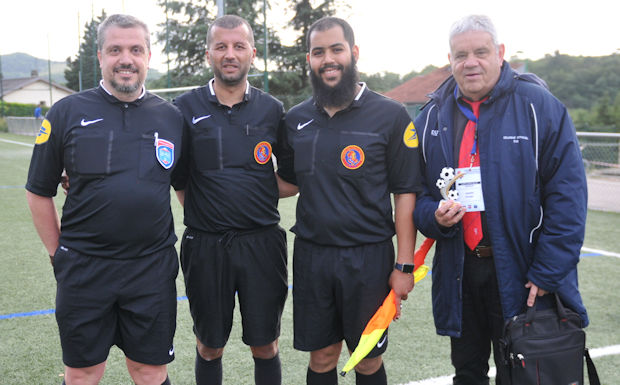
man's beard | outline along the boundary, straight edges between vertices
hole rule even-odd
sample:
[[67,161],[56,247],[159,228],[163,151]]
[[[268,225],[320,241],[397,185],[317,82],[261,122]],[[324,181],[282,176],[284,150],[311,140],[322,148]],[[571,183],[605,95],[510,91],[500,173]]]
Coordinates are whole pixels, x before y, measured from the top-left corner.
[[218,67],[212,65],[213,72],[215,78],[221,81],[228,86],[235,86],[241,83],[246,77],[249,72],[249,65],[245,69],[241,63],[239,65],[240,67],[238,73],[235,75],[223,75],[222,71],[220,71]]
[[[110,81],[111,86],[120,93],[127,94],[132,94],[142,88],[142,82],[138,79],[135,83],[131,84],[123,84],[116,82],[113,77]],[[134,66],[129,65],[129,66],[122,65],[116,69],[118,70],[127,69],[135,70]]]
[[352,56],[352,60],[349,66],[336,65],[341,71],[341,78],[339,82],[332,87],[325,84],[319,74],[324,71],[325,67],[321,68],[318,75],[311,69],[310,76],[313,92],[315,102],[321,107],[341,107],[349,104],[355,97],[357,83],[359,78],[359,74],[356,65],[356,60]]

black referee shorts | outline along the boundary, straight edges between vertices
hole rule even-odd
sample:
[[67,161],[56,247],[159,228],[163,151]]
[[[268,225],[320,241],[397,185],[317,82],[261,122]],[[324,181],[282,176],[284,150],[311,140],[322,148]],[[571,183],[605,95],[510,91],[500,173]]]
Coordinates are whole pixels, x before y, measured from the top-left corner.
[[[296,237],[294,246],[293,269],[294,332],[294,348],[304,351],[315,351],[339,342],[344,339],[349,350],[354,350],[366,325],[383,302],[390,290],[389,279],[394,263],[394,247],[391,239],[379,243],[350,247],[323,246]],[[387,331],[369,354],[369,358],[381,355],[387,348]]]
[[57,282],[56,315],[65,365],[76,368],[92,366],[104,362],[112,345],[117,345],[130,360],[151,365],[164,365],[174,360],[173,338],[175,333],[177,304],[175,279],[178,274],[178,260],[175,248],[170,247],[145,257],[129,259],[112,259],[87,256],[62,246],[57,249],[54,260],[54,270]]
[[206,346],[212,348],[220,348],[226,345],[233,323],[233,312],[235,305],[235,293],[237,293],[242,321],[244,344],[251,346],[261,346],[271,343],[279,337],[282,311],[288,293],[286,233],[281,227],[276,225],[251,231],[238,232],[232,231],[222,234],[205,233],[189,228],[185,230],[181,245],[181,262],[191,314],[194,322],[194,331],[198,339]]

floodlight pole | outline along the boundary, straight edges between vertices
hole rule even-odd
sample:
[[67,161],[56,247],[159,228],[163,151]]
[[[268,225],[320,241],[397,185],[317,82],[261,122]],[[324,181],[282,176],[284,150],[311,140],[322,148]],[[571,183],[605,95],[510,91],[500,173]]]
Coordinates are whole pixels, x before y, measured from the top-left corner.
[[217,13],[217,17],[220,17],[224,15],[225,13],[225,0],[216,0],[216,4],[218,9]]

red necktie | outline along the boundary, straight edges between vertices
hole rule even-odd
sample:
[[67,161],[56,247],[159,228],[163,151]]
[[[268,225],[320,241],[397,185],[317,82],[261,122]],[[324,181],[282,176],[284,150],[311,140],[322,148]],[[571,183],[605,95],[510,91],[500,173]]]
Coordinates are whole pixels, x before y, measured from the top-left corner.
[[[458,166],[461,168],[480,166],[478,146],[476,142],[476,147],[475,154],[471,153],[474,145],[475,137],[476,122],[469,120],[465,128],[463,135],[459,152],[459,161]],[[463,218],[464,237],[466,245],[473,251],[483,237],[480,212],[475,212],[466,212]],[[471,106],[475,117],[478,118],[480,105],[484,100],[476,102],[472,102],[462,99]]]

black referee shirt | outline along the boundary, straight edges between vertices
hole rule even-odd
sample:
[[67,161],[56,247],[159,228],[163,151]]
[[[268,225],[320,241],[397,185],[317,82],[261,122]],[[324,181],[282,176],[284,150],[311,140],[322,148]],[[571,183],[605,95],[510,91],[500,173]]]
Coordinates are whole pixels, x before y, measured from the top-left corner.
[[390,194],[415,193],[421,190],[421,180],[418,155],[418,139],[411,119],[403,105],[369,90],[362,82],[362,89],[348,108],[338,112],[331,118],[310,99],[292,108],[286,115],[286,128],[287,142],[294,151],[294,161],[280,162],[278,173],[284,180],[298,185],[300,192],[297,207],[296,223],[292,230],[299,237],[319,244],[345,247],[380,242],[392,237],[395,233]]
[[216,233],[232,230],[247,230],[277,224],[280,218],[277,208],[278,200],[278,190],[271,153],[278,157],[282,154],[278,133],[282,126],[284,110],[281,102],[247,83],[246,92],[242,101],[231,108],[219,103],[214,91],[212,79],[208,84],[179,96],[174,102],[180,109],[185,119],[185,151],[173,177],[173,187],[178,190],[185,190],[184,221],[186,226],[202,231]]
[[[47,197],[55,196],[62,171],[66,168],[71,184],[62,212],[60,244],[91,256],[114,258],[132,258],[147,255],[173,245],[176,241],[170,204],[170,178],[181,152],[182,134],[182,117],[175,107],[155,95],[145,93],[133,103],[121,102],[100,86],[65,98],[54,104],[47,114],[36,142],[29,170],[26,189],[35,194]],[[154,142],[157,136],[159,146]]]

